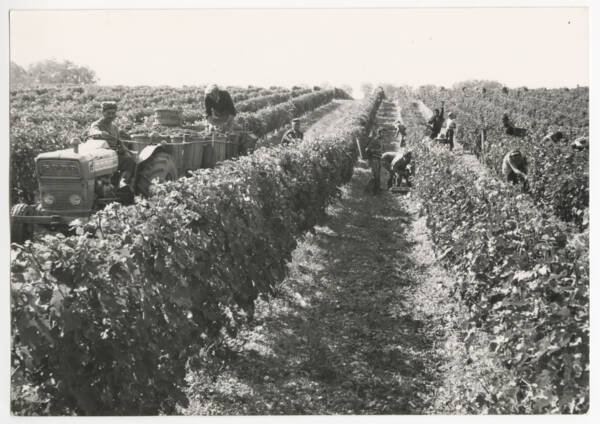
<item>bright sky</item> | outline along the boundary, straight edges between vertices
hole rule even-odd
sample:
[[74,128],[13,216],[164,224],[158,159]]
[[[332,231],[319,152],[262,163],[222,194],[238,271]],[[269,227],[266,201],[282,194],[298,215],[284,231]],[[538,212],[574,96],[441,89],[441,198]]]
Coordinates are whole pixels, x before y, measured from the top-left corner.
[[254,84],[258,86],[331,83],[356,86],[365,81],[415,85],[428,84],[450,85],[455,82],[473,78],[497,80],[509,86],[563,86],[588,85],[588,21],[586,8],[492,8],[486,9],[362,9],[179,10],[77,11],[13,11],[10,16],[10,59],[23,66],[46,58],[65,59],[88,66],[96,71],[101,84],[147,85],[193,85],[213,81],[223,84],[241,85]]

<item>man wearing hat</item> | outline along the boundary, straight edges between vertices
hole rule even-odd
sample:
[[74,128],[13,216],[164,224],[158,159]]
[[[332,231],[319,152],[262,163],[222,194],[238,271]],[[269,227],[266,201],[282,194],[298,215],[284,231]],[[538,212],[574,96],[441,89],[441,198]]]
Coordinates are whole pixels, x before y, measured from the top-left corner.
[[119,162],[118,167],[121,177],[121,186],[129,183],[135,171],[135,162],[132,154],[121,142],[118,128],[114,123],[116,116],[117,106],[115,102],[102,102],[101,106],[103,117],[92,123],[88,132],[88,136],[93,139],[100,139],[104,140],[108,143],[109,147],[117,152]]
[[435,140],[442,144],[447,144],[451,150],[453,150],[454,144],[454,135],[456,128],[456,124],[455,120],[456,116],[454,112],[450,112],[444,126],[440,132]]
[[237,113],[231,96],[228,91],[219,89],[219,87],[215,84],[209,84],[205,90],[205,109],[206,117],[209,123],[214,126],[218,126],[225,129],[229,129],[232,126],[234,117]]
[[292,143],[298,142],[303,140],[303,133],[300,129],[300,119],[292,119],[292,128],[285,132],[282,138],[281,143],[282,146],[286,146]]
[[101,103],[103,117],[92,123],[88,132],[88,137],[95,139],[102,139],[107,141],[112,149],[116,150],[119,144],[119,131],[115,123],[117,106],[115,102],[107,102],[109,101]]
[[453,111],[448,114],[448,118],[445,123],[445,127],[440,134],[440,138],[443,134],[443,138],[445,139],[445,144],[449,145],[450,150],[453,150],[454,144],[454,136],[456,129],[456,123],[455,121],[456,115]]

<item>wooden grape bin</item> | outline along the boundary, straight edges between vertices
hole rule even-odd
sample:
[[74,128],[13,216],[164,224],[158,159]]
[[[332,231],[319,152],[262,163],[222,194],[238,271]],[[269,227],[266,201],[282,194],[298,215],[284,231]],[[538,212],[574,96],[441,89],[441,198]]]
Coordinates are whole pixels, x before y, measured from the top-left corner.
[[204,138],[197,136],[184,136],[183,139],[184,150],[185,152],[183,166],[184,172],[192,171],[199,168],[203,167],[204,161],[204,154],[205,146],[209,143]]
[[228,138],[226,146],[226,157],[227,159],[231,159],[237,157],[239,153],[239,147],[237,139],[237,134],[230,138],[231,139]]
[[211,141],[206,141],[208,142],[203,143],[203,151],[202,164],[202,168],[212,168],[214,167],[216,163],[215,158],[215,151],[214,149]]
[[203,162],[202,168],[213,168],[218,163],[231,158],[232,149],[231,146],[231,142],[222,134],[218,135],[214,133],[209,136],[207,144],[204,145]]
[[185,172],[185,161],[187,149],[186,148],[187,146],[183,142],[183,135],[175,135],[170,137],[167,143],[169,145],[172,158],[178,170]]
[[226,140],[214,140],[213,145],[215,160],[216,163],[223,161],[227,159],[227,149],[228,141]]
[[200,168],[214,168],[217,163],[231,158],[237,156],[238,150],[237,142],[230,140],[222,134],[203,134],[201,133],[193,135],[185,134],[151,136],[145,133],[131,135],[132,140],[124,140],[126,147],[137,153],[141,152],[146,146],[160,144],[164,146],[172,157],[178,170],[181,175]]

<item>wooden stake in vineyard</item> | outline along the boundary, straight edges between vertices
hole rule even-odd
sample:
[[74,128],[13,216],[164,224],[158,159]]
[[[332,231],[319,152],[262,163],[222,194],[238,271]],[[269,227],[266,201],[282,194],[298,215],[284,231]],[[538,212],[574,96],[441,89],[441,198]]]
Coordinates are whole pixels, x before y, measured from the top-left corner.
[[357,146],[360,159],[360,160],[364,160],[360,144],[360,142],[358,137],[355,138]]
[[483,115],[483,114],[480,115],[481,119],[480,142],[481,144],[481,158],[484,159],[485,157],[485,152],[486,136],[485,119]]

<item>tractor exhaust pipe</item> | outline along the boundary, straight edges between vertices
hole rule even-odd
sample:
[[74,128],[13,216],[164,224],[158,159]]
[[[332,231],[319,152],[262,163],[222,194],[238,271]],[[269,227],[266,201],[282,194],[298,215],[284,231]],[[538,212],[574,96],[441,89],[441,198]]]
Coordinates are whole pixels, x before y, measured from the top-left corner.
[[74,153],[78,153],[79,152],[79,148],[80,140],[77,138],[73,138],[70,143],[73,147],[73,151]]

